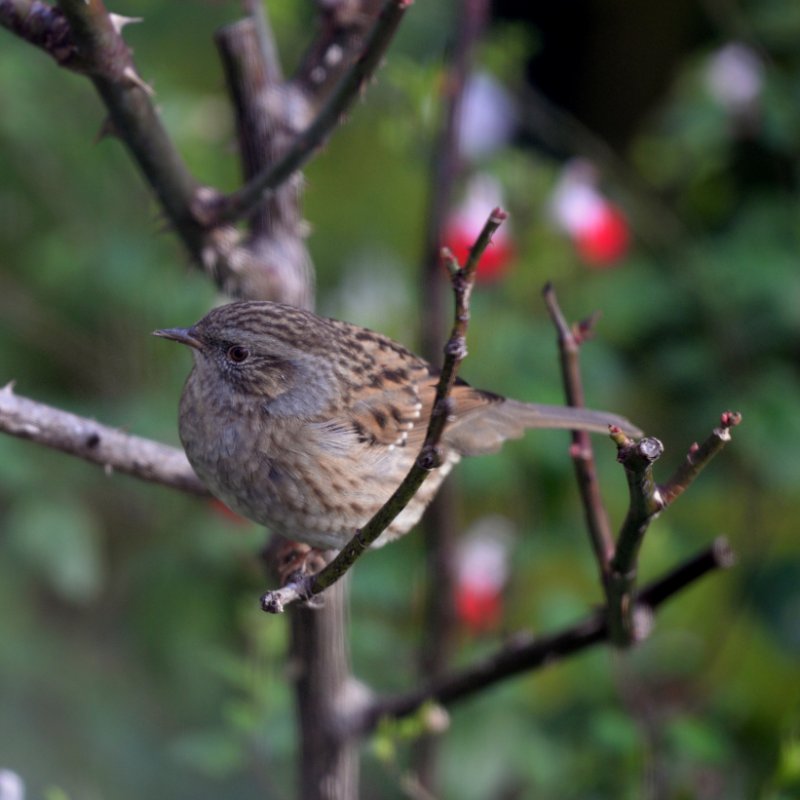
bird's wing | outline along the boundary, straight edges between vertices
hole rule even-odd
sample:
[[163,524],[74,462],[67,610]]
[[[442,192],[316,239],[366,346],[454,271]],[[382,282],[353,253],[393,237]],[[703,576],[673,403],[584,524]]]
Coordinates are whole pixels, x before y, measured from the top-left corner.
[[420,427],[424,436],[425,415],[424,400],[414,383],[372,392],[364,395],[348,410],[348,420],[360,442],[370,445],[383,445],[391,448],[407,446],[418,439]]

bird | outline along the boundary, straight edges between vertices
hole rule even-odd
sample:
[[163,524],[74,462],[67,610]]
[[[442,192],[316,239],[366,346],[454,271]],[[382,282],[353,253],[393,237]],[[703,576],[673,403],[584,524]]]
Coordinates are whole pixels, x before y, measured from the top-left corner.
[[[182,391],[179,408],[179,435],[191,466],[213,495],[239,514],[286,537],[318,549],[340,549],[388,499],[411,468],[424,442],[440,373],[430,363],[386,336],[354,324],[323,317],[299,308],[268,301],[244,301],[216,307],[192,327],[159,329],[153,334],[191,347],[194,364]],[[521,402],[475,388],[458,378],[450,394],[450,414],[440,442],[441,460],[403,511],[395,518],[372,546],[380,546],[412,530],[451,469],[463,457],[496,452],[505,440],[521,437],[527,428],[557,428],[607,433],[611,424],[636,437],[641,431],[619,415],[586,409]]]

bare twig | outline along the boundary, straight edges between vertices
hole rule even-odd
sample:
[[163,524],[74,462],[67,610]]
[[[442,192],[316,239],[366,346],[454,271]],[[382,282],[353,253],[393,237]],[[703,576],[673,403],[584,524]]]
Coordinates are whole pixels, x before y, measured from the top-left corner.
[[425,280],[422,328],[422,355],[430,360],[437,357],[443,342],[442,313],[445,306],[446,288],[440,277],[439,254],[447,217],[450,209],[454,187],[461,163],[459,127],[464,92],[472,60],[472,53],[485,19],[486,7],[485,0],[468,0],[458,15],[458,27],[451,60],[445,66],[441,87],[443,110],[441,124],[432,151],[431,176],[432,189],[426,214],[426,223],[422,259]]
[[211,496],[193,470],[182,450],[129,434],[93,421],[20,396],[14,393],[12,384],[7,384],[0,392],[0,431],[76,456],[101,466],[108,472],[116,471],[198,496]]
[[730,429],[741,422],[741,414],[727,411],[721,415],[721,422],[701,446],[693,445],[683,463],[663,487],[655,484],[652,466],[664,451],[660,440],[650,437],[634,441],[616,429],[612,429],[611,435],[618,447],[618,459],[624,466],[630,489],[630,506],[619,535],[608,578],[607,590],[611,638],[616,644],[625,646],[646,636],[649,631],[649,616],[647,611],[637,607],[633,601],[639,551],[646,531],[653,519],[685,490],[709,461],[720,451],[731,438]]
[[638,605],[655,609],[665,601],[714,569],[728,569],[736,564],[736,556],[726,537],[720,536],[713,540],[710,546],[684,562],[661,578],[646,586],[637,596]]
[[[10,384],[0,390],[0,431],[50,447],[125,474],[199,496],[210,496],[193,472],[182,451],[141,437],[133,436],[90,420],[17,395]],[[373,729],[380,717],[409,715],[429,700],[450,704],[508,677],[552,663],[582,649],[610,638],[609,614],[604,610],[554,636],[535,639],[517,637],[496,654],[460,672],[451,674],[413,692],[377,701],[348,725],[350,733],[364,733]],[[734,556],[726,540],[719,537],[710,547],[631,597],[631,607],[654,609],[713,569],[730,567],[734,562]],[[282,598],[284,605],[315,593],[312,587],[294,587],[294,593]],[[643,492],[644,497],[652,496],[651,492]]]
[[[603,585],[608,581],[609,563],[614,553],[614,542],[608,517],[600,492],[590,435],[584,431],[573,431],[571,453],[590,539],[598,564]],[[585,398],[578,359],[580,345],[593,331],[594,318],[580,325],[571,327],[567,322],[560,308],[553,285],[549,282],[544,286],[543,295],[547,308],[557,332],[563,380],[568,405],[579,407],[585,406]]]
[[493,234],[507,216],[503,210],[495,208],[471,250],[465,266],[459,268],[451,262],[451,279],[455,296],[455,320],[450,338],[445,348],[445,358],[437,388],[426,436],[417,459],[403,481],[387,501],[361,530],[357,531],[332,562],[316,575],[303,576],[279,589],[265,593],[261,599],[262,609],[270,613],[281,613],[286,605],[301,599],[308,599],[322,592],[342,577],[406,506],[431,471],[440,465],[439,443],[449,415],[449,394],[455,382],[459,365],[467,354],[465,339],[469,320],[469,301],[480,257],[490,242]]
[[[650,437],[632,440],[615,427],[609,431],[618,448],[618,459],[625,469],[630,491],[629,509],[616,542],[613,538],[597,480],[592,449],[588,434],[573,431],[572,454],[591,541],[599,566],[606,599],[610,637],[615,644],[624,647],[647,636],[651,627],[652,618],[648,610],[635,604],[634,598],[640,548],[646,531],[654,517],[670,502],[682,493],[702,469],[730,438],[730,428],[738,424],[742,416],[725,411],[720,424],[702,446],[693,445],[683,464],[663,487],[656,486],[651,465],[664,453],[660,440]],[[549,283],[542,290],[546,305],[557,331],[563,378],[568,404],[583,407],[584,399],[578,355],[580,344],[592,333],[594,318],[573,327],[568,324],[561,310],[553,286]]]
[[230,194],[208,193],[198,197],[195,209],[196,215],[211,227],[235,221],[251,213],[267,192],[276,188],[307,162],[356,101],[367,81],[372,77],[389,45],[411,0],[388,0],[367,39],[363,53],[351,66],[328,98],[313,122],[305,129],[295,135],[289,148],[280,159],[272,163],[238,190]]
[[[493,654],[461,670],[453,672],[409,692],[377,699],[365,708],[354,713],[350,723],[351,729],[362,734],[372,731],[383,717],[399,718],[412,714],[424,704],[432,701],[448,706],[479,693],[486,688],[514,676],[548,666],[580,651],[610,639],[606,610],[600,610],[582,621],[550,636],[535,638],[529,634],[518,634]],[[718,538],[711,546],[643,589],[635,598],[637,606],[654,609],[711,571],[727,568],[733,564],[733,555],[725,538]]]
[[731,439],[731,428],[740,424],[742,417],[740,413],[727,411],[721,415],[720,425],[716,427],[702,445],[693,444],[683,462],[671,478],[659,486],[660,497],[665,507],[669,505],[683,493],[708,463]]

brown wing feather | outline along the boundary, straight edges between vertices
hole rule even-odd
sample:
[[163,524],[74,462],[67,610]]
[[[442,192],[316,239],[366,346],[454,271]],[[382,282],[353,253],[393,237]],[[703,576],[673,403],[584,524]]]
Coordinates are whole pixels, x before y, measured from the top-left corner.
[[357,437],[364,442],[389,446],[404,446],[408,444],[410,436],[419,426],[424,407],[414,386],[409,385],[388,391],[375,391],[360,399],[350,410],[349,418]]
[[430,376],[430,366],[401,345],[378,333],[349,326],[348,334],[355,339],[354,348],[359,351],[361,369],[358,380],[353,382],[343,403],[347,421],[361,442],[389,447],[404,447],[416,435],[421,425],[424,434],[426,411],[424,388]]

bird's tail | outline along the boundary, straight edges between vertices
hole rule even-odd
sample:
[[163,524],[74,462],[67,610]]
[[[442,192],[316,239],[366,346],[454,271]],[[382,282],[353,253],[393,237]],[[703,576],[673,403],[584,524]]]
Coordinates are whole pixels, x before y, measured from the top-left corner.
[[496,451],[506,439],[521,437],[528,428],[542,428],[580,430],[607,434],[611,425],[617,426],[628,435],[638,437],[643,433],[627,419],[615,414],[583,408],[527,403],[498,397],[496,402],[474,414],[466,414],[448,428],[445,435],[448,443],[463,455],[478,455]]

